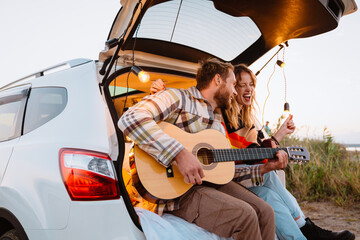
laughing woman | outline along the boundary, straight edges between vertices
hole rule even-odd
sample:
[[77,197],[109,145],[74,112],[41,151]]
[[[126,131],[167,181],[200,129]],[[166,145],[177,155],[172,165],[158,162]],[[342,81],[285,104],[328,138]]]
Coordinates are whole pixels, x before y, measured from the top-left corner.
[[[249,167],[253,170],[252,186],[246,184],[246,180],[240,181],[239,184],[244,184],[253,192],[270,204],[273,208],[275,213],[276,231],[276,235],[281,239],[306,239],[310,240],[329,239],[346,239],[351,240],[355,239],[355,235],[348,231],[336,232],[325,230],[315,225],[309,218],[305,218],[296,200],[292,195],[281,183],[275,171],[281,169],[275,160],[270,160],[264,164]],[[254,108],[255,98],[256,77],[246,65],[242,64],[235,66],[236,86],[237,96],[233,100],[231,108],[222,112],[228,139],[234,148],[265,147],[277,147],[279,143],[286,135],[294,132],[295,126],[292,120],[292,114],[288,117],[271,139],[261,141],[258,136],[258,131],[254,128],[255,118],[253,112]],[[243,165],[236,165],[236,172],[248,167]]]

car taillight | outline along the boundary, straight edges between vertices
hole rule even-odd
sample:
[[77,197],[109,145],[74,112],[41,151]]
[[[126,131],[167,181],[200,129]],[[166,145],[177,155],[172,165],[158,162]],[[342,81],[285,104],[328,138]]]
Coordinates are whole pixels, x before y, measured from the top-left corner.
[[106,154],[93,151],[76,149],[62,148],[59,153],[61,175],[68,193],[72,200],[101,200],[118,199],[120,196],[118,187],[118,183],[113,166],[112,162],[109,156]]

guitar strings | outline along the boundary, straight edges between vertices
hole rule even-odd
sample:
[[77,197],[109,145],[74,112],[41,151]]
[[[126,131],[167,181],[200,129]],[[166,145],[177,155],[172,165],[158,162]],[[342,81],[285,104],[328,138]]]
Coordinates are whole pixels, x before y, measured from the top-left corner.
[[[247,149],[213,149],[211,150],[205,149],[205,151],[199,151],[197,155],[200,159],[203,164],[208,165],[215,162],[243,161],[256,160],[261,160],[269,158],[275,158],[276,152],[281,149],[287,151],[283,148],[249,148]],[[292,151],[297,153],[289,155],[290,160],[293,160],[299,162],[305,161],[307,160],[305,156],[300,154],[305,150],[298,148],[291,148]]]

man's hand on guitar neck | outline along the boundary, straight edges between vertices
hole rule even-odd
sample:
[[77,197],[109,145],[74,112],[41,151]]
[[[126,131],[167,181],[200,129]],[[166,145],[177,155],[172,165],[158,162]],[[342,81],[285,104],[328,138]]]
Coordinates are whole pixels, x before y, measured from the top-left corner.
[[[265,164],[261,165],[260,170],[261,175],[265,175],[264,174],[273,170],[276,170],[283,169],[287,166],[288,162],[288,156],[285,151],[281,150],[279,150],[276,154],[277,159],[269,159]],[[276,144],[272,141],[271,140],[271,144],[272,148],[277,148]]]
[[184,181],[187,183],[196,184],[202,184],[202,178],[205,177],[202,167],[199,161],[195,156],[185,149],[184,149],[178,153],[175,158],[175,161],[180,172],[184,177]]

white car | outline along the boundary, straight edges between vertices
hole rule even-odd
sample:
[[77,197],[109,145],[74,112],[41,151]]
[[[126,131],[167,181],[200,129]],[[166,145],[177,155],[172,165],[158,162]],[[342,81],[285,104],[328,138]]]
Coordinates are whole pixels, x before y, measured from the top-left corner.
[[123,182],[122,171],[123,161],[128,161],[125,137],[115,124],[123,112],[148,94],[151,81],[142,81],[133,73],[140,68],[147,71],[151,80],[162,78],[168,87],[185,88],[194,85],[198,59],[214,56],[229,62],[250,64],[276,46],[287,47],[283,44],[290,39],[308,37],[327,32],[337,27],[341,17],[356,11],[357,7],[353,0],[334,0],[292,1],[290,6],[287,1],[246,1],[198,0],[152,1],[124,0],[110,32],[105,50],[100,53],[99,60],[75,59],[40,71],[0,88],[0,240],[15,240],[114,239],[145,239],[136,213],[132,205]]

